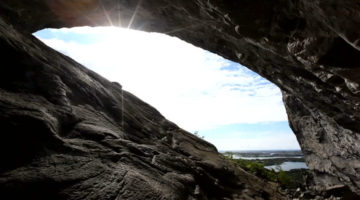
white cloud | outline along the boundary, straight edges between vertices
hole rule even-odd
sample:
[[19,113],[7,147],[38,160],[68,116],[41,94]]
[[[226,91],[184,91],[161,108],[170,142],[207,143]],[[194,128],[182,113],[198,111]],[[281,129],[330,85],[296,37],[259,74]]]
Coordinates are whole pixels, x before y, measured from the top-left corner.
[[242,68],[235,70],[220,70],[234,65],[229,61],[175,38],[155,33],[150,33],[114,28],[93,28],[83,27],[81,28],[51,30],[51,34],[92,34],[97,36],[96,41],[86,43],[73,40],[67,40],[56,38],[40,39],[48,45],[66,54],[112,81],[116,81],[122,84],[123,88],[133,93],[159,110],[166,117],[188,131],[209,129],[227,124],[283,121],[287,120],[279,89],[246,69]]

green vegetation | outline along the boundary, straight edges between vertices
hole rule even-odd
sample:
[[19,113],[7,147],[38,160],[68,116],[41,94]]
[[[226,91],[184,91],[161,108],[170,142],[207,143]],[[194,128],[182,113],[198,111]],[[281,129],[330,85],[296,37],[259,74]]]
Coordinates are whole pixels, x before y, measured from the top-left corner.
[[258,177],[259,177],[268,181],[277,181],[278,173],[273,170],[270,170],[266,169],[262,163],[259,163],[254,161],[239,159],[231,159],[242,168],[247,171],[253,174]]
[[253,174],[258,177],[267,181],[276,182],[283,188],[287,188],[291,189],[302,188],[305,186],[306,178],[309,174],[308,170],[302,169],[293,170],[289,171],[282,171],[279,165],[279,173],[272,169],[270,170],[265,168],[264,164],[255,160],[234,159],[232,153],[226,151],[225,156],[227,157],[238,165],[246,171],[247,171]]

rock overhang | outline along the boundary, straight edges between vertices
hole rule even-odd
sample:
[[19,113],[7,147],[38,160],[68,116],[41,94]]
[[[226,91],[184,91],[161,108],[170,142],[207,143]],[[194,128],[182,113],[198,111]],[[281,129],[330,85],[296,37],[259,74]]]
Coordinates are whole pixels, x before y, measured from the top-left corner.
[[[66,1],[58,0],[29,2],[24,0],[18,1],[4,0],[0,6],[2,17],[27,34],[45,28],[54,28],[80,26],[118,25],[135,29],[160,32],[178,37],[188,42],[246,66],[279,86],[282,90],[290,124],[300,143],[308,164],[319,179],[319,185],[326,187],[339,184],[345,184],[358,193],[360,186],[358,180],[360,176],[358,166],[360,143],[358,134],[360,128],[359,86],[359,31],[356,27],[360,24],[359,5],[353,1],[318,0],[314,1],[300,0],[287,1],[281,0],[265,1],[255,0],[229,1],[215,0],[179,1],[157,0],[151,1],[99,0]],[[327,184],[320,180],[328,180]],[[350,163],[345,166],[340,163]]]

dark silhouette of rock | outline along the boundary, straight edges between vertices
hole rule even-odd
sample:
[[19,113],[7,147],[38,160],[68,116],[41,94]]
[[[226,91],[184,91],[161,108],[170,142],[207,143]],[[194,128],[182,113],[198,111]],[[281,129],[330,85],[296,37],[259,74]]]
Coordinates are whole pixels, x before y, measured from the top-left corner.
[[[360,195],[360,122],[359,91],[360,80],[359,47],[360,3],[354,0],[241,0],[237,1],[211,0],[184,1],[178,0],[133,0],[90,0],[74,1],[52,0],[47,1],[3,0],[0,6],[0,14],[5,22],[1,22],[1,43],[3,60],[7,61],[1,74],[1,124],[4,130],[12,130],[2,134],[1,148],[2,163],[1,188],[14,194],[37,193],[37,188],[48,188],[48,195],[56,193],[67,195],[68,199],[92,198],[115,199],[120,193],[122,198],[152,199],[169,198],[188,199],[195,198],[208,198],[221,199],[220,195],[234,193],[233,168],[218,155],[214,147],[187,133],[162,117],[157,111],[128,93],[71,60],[45,47],[29,35],[33,32],[48,27],[58,27],[113,25],[148,31],[156,31],[179,37],[186,41],[244,65],[281,87],[290,123],[299,141],[309,167],[314,173],[318,189],[322,190],[344,184]],[[248,187],[256,182],[244,177],[241,186],[253,189],[236,190],[240,193],[258,191],[260,186]]]

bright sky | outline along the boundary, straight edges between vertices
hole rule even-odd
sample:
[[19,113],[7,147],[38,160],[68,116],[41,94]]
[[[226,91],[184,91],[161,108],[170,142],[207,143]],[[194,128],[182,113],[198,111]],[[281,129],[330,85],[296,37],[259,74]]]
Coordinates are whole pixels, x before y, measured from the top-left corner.
[[186,130],[193,132],[197,131],[206,140],[216,145],[219,150],[260,150],[299,149],[296,139],[288,125],[285,109],[282,102],[280,90],[274,85],[243,66],[201,49],[176,38],[156,33],[149,33],[111,27],[80,27],[69,29],[46,29],[33,34],[49,46],[69,56],[110,80],[119,82],[125,90],[129,91],[156,108],[167,118]]

